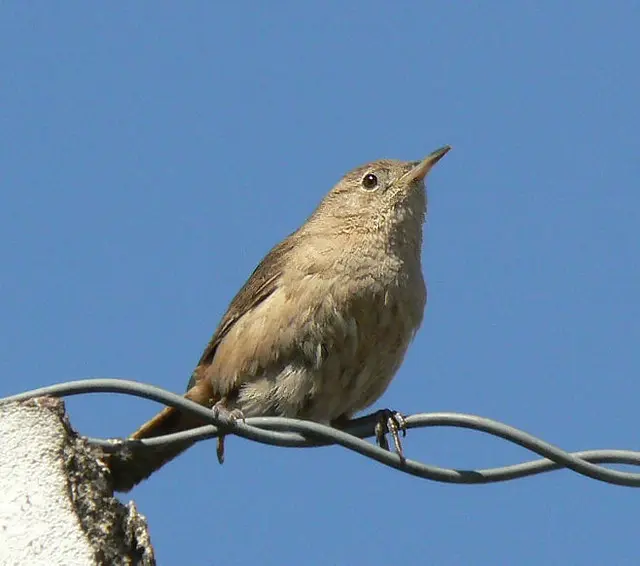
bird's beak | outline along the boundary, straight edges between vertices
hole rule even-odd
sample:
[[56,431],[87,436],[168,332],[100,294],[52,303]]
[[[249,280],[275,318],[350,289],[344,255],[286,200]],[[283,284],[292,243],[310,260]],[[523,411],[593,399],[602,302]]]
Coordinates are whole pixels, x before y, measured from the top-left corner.
[[448,145],[434,151],[421,161],[415,163],[414,167],[405,175],[405,179],[409,182],[417,181],[424,179],[431,169],[452,147]]

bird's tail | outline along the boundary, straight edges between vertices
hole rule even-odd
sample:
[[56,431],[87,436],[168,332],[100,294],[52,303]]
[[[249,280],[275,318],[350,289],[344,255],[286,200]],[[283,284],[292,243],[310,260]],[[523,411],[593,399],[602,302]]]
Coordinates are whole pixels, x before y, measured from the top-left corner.
[[[154,472],[186,450],[192,445],[192,440],[182,443],[174,443],[170,445],[161,447],[149,447],[129,442],[117,452],[106,455],[104,459],[111,473],[113,491],[127,492]],[[191,429],[206,424],[193,415],[181,412],[173,407],[167,407],[139,428],[128,440],[132,441],[156,437]],[[212,406],[209,384],[201,382],[187,392],[185,397],[205,406]]]

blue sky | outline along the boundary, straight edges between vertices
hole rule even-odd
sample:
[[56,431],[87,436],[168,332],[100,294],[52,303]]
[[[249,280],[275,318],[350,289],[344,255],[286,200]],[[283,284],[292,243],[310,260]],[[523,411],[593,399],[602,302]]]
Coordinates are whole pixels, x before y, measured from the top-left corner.
[[[640,299],[639,80],[640,6],[632,2],[440,2],[109,3],[5,3],[0,12],[0,172],[0,395],[71,379],[96,376],[132,378],[180,392],[232,296],[269,248],[301,223],[325,193],[349,168],[380,157],[417,159],[444,143],[455,146],[429,178],[430,209],[423,260],[430,293],[424,324],[392,386],[378,404],[408,413],[453,410],[499,419],[568,449],[639,447]],[[231,438],[224,467],[217,465],[214,442],[201,443],[129,494],[148,518],[159,564],[574,564],[636,564],[638,491],[601,484],[565,471],[499,485],[451,487],[405,476],[341,449],[295,450],[271,448]],[[515,463],[530,456],[523,450],[473,432],[431,429],[410,432],[404,444],[410,457],[435,465],[476,468]],[[110,394],[69,399],[72,423],[83,435],[124,436],[158,409],[154,403]]]

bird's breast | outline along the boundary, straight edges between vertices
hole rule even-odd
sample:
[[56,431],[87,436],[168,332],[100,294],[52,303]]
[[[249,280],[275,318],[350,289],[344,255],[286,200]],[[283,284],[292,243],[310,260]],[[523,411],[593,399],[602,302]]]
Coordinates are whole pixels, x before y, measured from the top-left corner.
[[408,346],[421,322],[426,298],[422,275],[419,269],[415,272],[406,271],[388,279],[381,278],[376,272],[357,276],[325,278],[322,273],[312,273],[284,278],[270,297],[238,321],[219,346],[210,372],[217,383],[235,384],[238,388],[237,405],[247,416],[272,414],[322,421],[331,421],[342,416],[350,416],[375,402],[385,390],[402,362]]

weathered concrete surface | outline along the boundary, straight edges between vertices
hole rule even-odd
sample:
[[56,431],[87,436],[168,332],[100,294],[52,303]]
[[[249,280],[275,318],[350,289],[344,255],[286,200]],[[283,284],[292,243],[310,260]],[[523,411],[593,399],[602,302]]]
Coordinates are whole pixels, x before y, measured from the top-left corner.
[[0,405],[0,565],[54,566],[115,565],[154,565],[155,561],[145,519],[137,511],[132,502],[127,507],[113,497],[105,469],[96,452],[70,428],[63,404],[59,399],[41,398],[30,401]]

